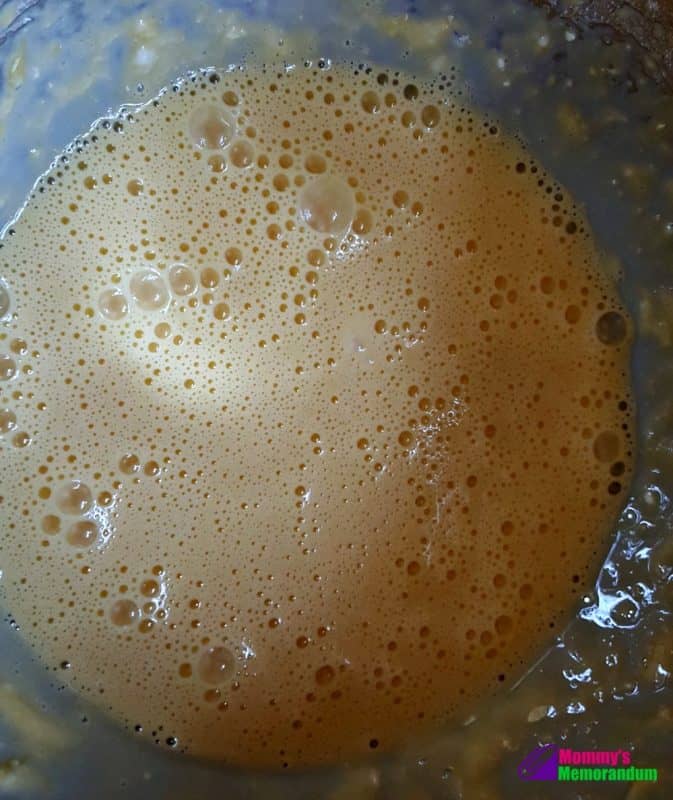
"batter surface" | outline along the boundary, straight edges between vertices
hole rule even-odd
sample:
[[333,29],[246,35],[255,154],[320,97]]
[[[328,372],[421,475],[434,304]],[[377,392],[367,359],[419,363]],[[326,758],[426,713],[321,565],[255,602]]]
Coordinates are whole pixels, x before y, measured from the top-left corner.
[[397,73],[339,67],[254,70],[199,74],[180,81],[146,106],[98,123],[41,179],[0,249],[0,554],[2,599],[47,664],[64,666],[63,679],[122,720],[190,753],[246,765],[281,767],[323,763],[389,749],[519,676],[592,580],[630,477],[632,417],[628,370],[630,324],[581,213],[517,142],[468,106],[446,81],[426,85]]

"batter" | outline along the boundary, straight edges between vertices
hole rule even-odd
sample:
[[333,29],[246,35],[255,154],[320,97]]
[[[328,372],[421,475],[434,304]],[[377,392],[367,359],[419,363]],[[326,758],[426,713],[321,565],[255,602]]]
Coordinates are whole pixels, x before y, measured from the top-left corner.
[[63,667],[63,679],[126,724],[189,753],[249,766],[292,767],[321,764],[389,750],[417,731],[427,730],[517,677],[564,620],[594,575],[631,475],[633,414],[628,373],[630,323],[580,210],[519,144],[440,81],[428,85],[397,73],[343,67],[202,72],[180,81],[145,106],[96,123],[41,179],[0,248],[0,556],[2,599],[46,664]]

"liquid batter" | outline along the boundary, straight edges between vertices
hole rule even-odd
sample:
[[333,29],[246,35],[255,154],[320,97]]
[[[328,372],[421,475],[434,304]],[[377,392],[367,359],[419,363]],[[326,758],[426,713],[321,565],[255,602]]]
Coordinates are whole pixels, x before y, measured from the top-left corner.
[[62,667],[64,680],[129,725],[193,754],[245,765],[282,767],[319,764],[389,750],[412,734],[469,709],[469,704],[515,678],[548,641],[593,578],[631,474],[632,407],[628,372],[630,324],[580,210],[518,143],[467,105],[448,80],[427,85],[397,73],[344,67],[251,70],[199,74],[185,79],[142,108],[98,123],[41,179],[0,249],[0,546],[2,599],[47,664]]

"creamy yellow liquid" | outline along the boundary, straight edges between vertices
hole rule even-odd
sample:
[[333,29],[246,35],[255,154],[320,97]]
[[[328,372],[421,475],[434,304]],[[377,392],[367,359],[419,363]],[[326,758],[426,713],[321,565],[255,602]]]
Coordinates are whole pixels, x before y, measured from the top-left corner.
[[188,79],[127,119],[98,125],[42,179],[0,251],[0,547],[3,600],[48,665],[65,665],[64,679],[130,726],[139,725],[192,754],[243,764],[277,767],[316,764],[383,751],[457,713],[520,674],[591,581],[630,476],[632,416],[628,377],[629,323],[579,210],[523,149],[439,82],[425,86],[398,75],[345,68],[237,71]]

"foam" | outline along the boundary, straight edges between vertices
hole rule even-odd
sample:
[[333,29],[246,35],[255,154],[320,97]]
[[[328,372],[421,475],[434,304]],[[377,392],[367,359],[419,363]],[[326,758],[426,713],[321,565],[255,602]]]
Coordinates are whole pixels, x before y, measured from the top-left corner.
[[64,680],[124,722],[194,754],[241,764],[294,767],[390,750],[410,734],[457,714],[520,674],[592,578],[630,477],[633,415],[628,374],[630,323],[579,210],[521,147],[439,82],[426,86],[400,74],[344,68],[236,71],[194,75],[145,106],[101,124],[72,146],[39,183],[0,251],[0,547],[3,599],[47,665],[69,664]]

